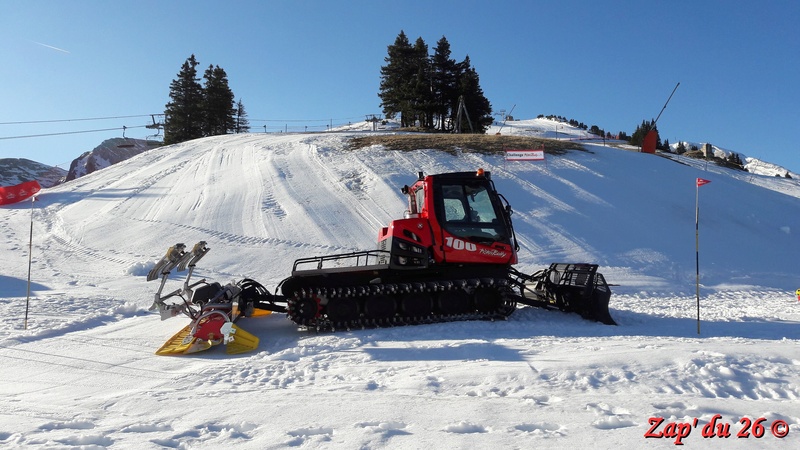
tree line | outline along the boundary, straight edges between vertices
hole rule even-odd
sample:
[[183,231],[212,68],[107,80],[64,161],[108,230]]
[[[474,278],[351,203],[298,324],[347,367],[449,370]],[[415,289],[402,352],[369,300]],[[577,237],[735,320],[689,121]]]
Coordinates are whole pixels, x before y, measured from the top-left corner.
[[219,66],[209,65],[203,76],[203,85],[197,75],[197,61],[193,53],[183,64],[176,78],[170,84],[170,101],[165,105],[164,144],[168,145],[202,137],[249,131],[249,124],[244,106],[241,100],[235,102],[233,93],[229,86],[226,72]]
[[460,63],[452,58],[450,44],[444,36],[438,41],[433,54],[429,54],[428,46],[420,36],[412,46],[405,33],[401,30],[394,43],[389,45],[384,67],[380,69],[381,78],[378,96],[381,100],[381,106],[387,118],[392,119],[399,116],[401,127],[419,126],[424,129],[446,132],[470,129],[477,133],[484,133],[493,120],[491,114],[491,105],[481,89],[478,75],[467,56]]
[[[387,47],[386,65],[381,66],[379,96],[384,113],[389,120],[399,116],[401,127],[419,127],[426,130],[446,132],[471,130],[476,133],[485,133],[493,121],[491,104],[484,94],[476,71],[472,66],[468,55],[460,63],[451,57],[450,44],[445,36],[438,40],[432,55],[421,36],[411,45],[402,29],[393,43]],[[202,137],[250,131],[249,122],[242,100],[235,102],[225,70],[212,64],[203,73],[202,84],[197,71],[198,62],[193,53],[183,64],[176,78],[170,83],[169,102],[165,105],[164,144],[172,144]],[[645,135],[652,129],[657,129],[653,120],[643,121],[630,137],[622,131],[615,137],[640,146]],[[540,116],[566,123],[594,134],[611,138],[611,134],[593,124],[591,128],[576,120],[554,115]],[[659,137],[656,148],[669,151],[669,141],[662,142]]]

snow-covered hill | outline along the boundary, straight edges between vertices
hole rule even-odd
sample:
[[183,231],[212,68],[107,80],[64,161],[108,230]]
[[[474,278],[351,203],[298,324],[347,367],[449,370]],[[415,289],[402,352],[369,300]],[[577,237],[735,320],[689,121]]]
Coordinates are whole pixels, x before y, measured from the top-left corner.
[[[800,358],[800,304],[793,295],[800,282],[796,259],[800,251],[800,186],[799,181],[689,164],[597,144],[537,163],[504,161],[500,155],[451,154],[429,150],[401,152],[375,148],[351,150],[346,141],[356,131],[325,134],[252,134],[207,138],[152,150],[40,194],[40,202],[6,208],[0,218],[5,235],[0,244],[5,269],[1,277],[0,355],[7,363],[0,368],[0,443],[9,448],[93,447],[134,448],[402,448],[630,448],[674,446],[675,437],[645,438],[653,419],[684,423],[700,420],[683,443],[692,448],[795,448],[800,440]],[[157,286],[143,276],[170,244],[206,240],[212,249],[197,269],[198,276],[225,282],[248,275],[273,289],[299,257],[373,248],[379,227],[402,215],[406,205],[398,189],[414,180],[417,172],[472,171],[480,166],[491,171],[496,184],[515,209],[514,222],[521,246],[519,270],[530,272],[552,262],[598,262],[614,292],[609,306],[617,328],[584,321],[573,315],[522,307],[505,322],[470,322],[318,334],[300,331],[279,315],[241,321],[240,326],[261,338],[259,351],[233,358],[218,349],[188,357],[156,357],[152,352],[188,321],[176,318],[162,322],[148,310]],[[701,334],[697,335],[695,285],[695,180],[699,177],[713,181],[699,189],[700,215]],[[34,218],[31,310],[27,330],[23,330],[30,219]],[[736,438],[741,418],[766,418],[767,432],[761,439]],[[717,414],[732,427],[733,438],[703,439],[700,428]],[[787,437],[774,437],[786,423]]]
[[50,166],[27,159],[23,158],[5,158],[0,160],[0,186],[13,186],[28,181],[38,181],[42,187],[51,187],[62,182],[68,172],[58,167]]
[[65,181],[73,180],[123,161],[159,145],[160,142],[141,139],[127,138],[112,138],[104,141],[92,150],[85,152],[77,158],[72,161]]
[[[495,122],[488,131],[489,135],[497,133],[579,141],[603,141],[599,137],[579,128],[574,127],[567,123],[556,120],[544,118],[500,122]],[[739,154],[743,161],[745,168],[750,174],[786,177],[797,179],[800,175],[780,166],[743,153],[710,144],[712,155],[723,159],[734,153]],[[685,148],[703,148],[707,143],[683,141]],[[623,148],[627,145],[622,141],[609,140],[609,144],[616,145]],[[670,145],[671,151],[677,154],[678,141]]]

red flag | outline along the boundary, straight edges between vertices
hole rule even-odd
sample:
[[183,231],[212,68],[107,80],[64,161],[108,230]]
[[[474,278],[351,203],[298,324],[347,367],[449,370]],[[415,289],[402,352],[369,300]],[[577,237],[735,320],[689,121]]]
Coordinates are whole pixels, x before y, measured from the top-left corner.
[[700,178],[697,178],[696,183],[698,187],[709,183],[712,181]]

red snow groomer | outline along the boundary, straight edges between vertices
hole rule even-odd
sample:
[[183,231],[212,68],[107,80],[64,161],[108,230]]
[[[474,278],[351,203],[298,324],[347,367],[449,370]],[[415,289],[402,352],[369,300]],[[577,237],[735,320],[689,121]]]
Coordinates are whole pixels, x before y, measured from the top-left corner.
[[[519,304],[575,312],[587,319],[614,325],[608,309],[611,292],[596,264],[576,263],[556,263],[531,275],[516,271],[518,246],[511,220],[512,210],[505,198],[497,192],[489,172],[479,171],[424,175],[420,172],[416,182],[401,189],[408,198],[408,207],[403,219],[396,219],[378,232],[378,249],[341,254],[296,259],[290,276],[279,283],[274,294],[255,281],[247,279],[226,286],[202,280],[189,284],[194,266],[208,251],[205,241],[198,243],[188,252],[183,244],[174,245],[148,275],[148,281],[162,278],[152,309],[159,309],[162,319],[184,314],[191,318],[191,323],[161,347],[157,354],[184,354],[204,350],[216,344],[225,343],[230,354],[257,348],[258,338],[238,327],[239,318],[280,312],[305,329],[330,330],[432,323],[463,320],[502,319],[513,313]],[[161,294],[173,268],[189,271],[182,288],[165,295]]]

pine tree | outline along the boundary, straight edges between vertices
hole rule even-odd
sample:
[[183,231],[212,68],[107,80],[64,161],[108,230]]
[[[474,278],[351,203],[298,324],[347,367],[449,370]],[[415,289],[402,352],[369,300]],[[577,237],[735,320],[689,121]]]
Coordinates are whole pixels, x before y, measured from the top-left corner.
[[413,115],[423,128],[431,129],[434,127],[435,99],[433,96],[432,84],[431,63],[428,53],[428,46],[421,37],[416,41],[413,49],[411,63],[416,72],[411,89],[412,100],[410,106]]
[[[381,99],[381,106],[387,118],[392,118],[399,114],[402,128],[418,123],[425,128],[451,132],[456,126],[455,120],[458,113],[459,99],[463,98],[473,129],[484,131],[492,124],[491,105],[481,89],[477,72],[472,68],[468,56],[460,64],[451,58],[450,44],[444,36],[438,41],[433,55],[428,56],[428,47],[422,38],[418,38],[412,48],[403,30],[392,45],[388,46],[388,54],[385,60],[387,64],[381,67],[381,81],[378,95]],[[468,129],[467,119],[465,114],[462,120],[461,129]]]
[[393,118],[400,113],[401,127],[409,126],[413,120],[410,116],[412,99],[412,88],[417,72],[412,63],[414,51],[402,29],[393,45],[388,46],[388,55],[384,59],[387,64],[381,67],[381,78],[379,95],[383,112],[387,118]]
[[732,152],[725,159],[729,166],[740,170],[744,170],[744,164],[741,158],[738,153]]
[[204,77],[205,82],[203,92],[203,100],[204,122],[203,131],[205,136],[223,135],[236,130],[236,112],[234,99],[234,95],[229,86],[226,72],[218,66],[212,66],[211,64],[205,72]]
[[[630,145],[641,146],[643,142],[645,137],[649,131],[654,129],[657,133],[658,130],[653,120],[647,121],[643,120],[641,125],[637,127],[630,139]],[[656,147],[660,148],[661,145],[659,137]]]
[[250,131],[249,122],[243,103],[240,98],[237,104],[236,111],[236,118],[235,133],[245,133]]
[[202,108],[203,96],[203,90],[197,77],[196,67],[198,64],[193,53],[183,64],[177,78],[170,83],[170,100],[165,107],[164,144],[172,144],[198,138],[203,136],[203,112]]
[[[479,81],[479,77],[477,73],[471,65],[469,55],[458,65],[459,73],[459,95],[464,97],[464,104],[468,113],[469,117],[472,121],[472,126],[476,133],[485,133],[488,128],[493,122],[491,105],[488,99],[484,95]],[[461,124],[460,129],[465,130],[470,128],[468,124]],[[467,119],[464,116],[462,120]]]
[[453,121],[457,112],[459,94],[458,83],[458,68],[455,60],[450,58],[451,52],[449,43],[444,35],[438,42],[431,59],[432,67],[432,90],[435,101],[435,113],[438,119],[439,126],[439,130],[444,131],[451,131],[454,127]]

